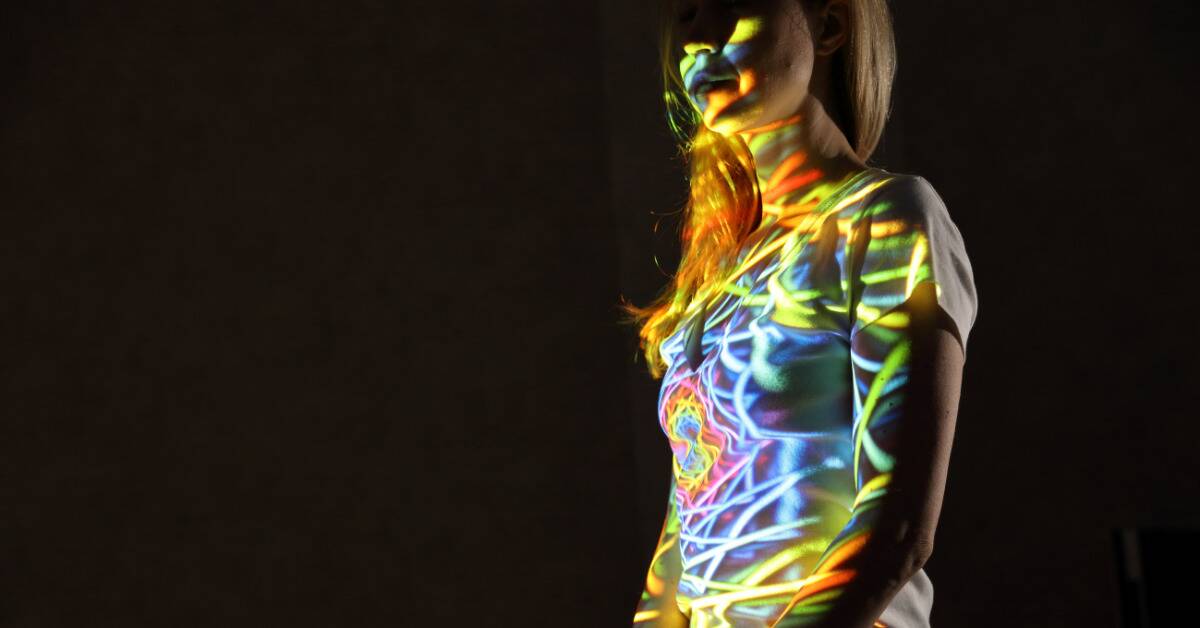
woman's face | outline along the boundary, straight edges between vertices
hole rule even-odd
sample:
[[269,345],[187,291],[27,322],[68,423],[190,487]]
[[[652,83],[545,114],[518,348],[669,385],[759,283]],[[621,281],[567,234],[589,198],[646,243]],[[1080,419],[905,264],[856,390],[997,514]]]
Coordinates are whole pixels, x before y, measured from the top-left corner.
[[701,112],[705,126],[726,135],[759,128],[793,116],[809,96],[817,52],[812,32],[821,17],[807,15],[800,0],[675,0],[675,39],[682,55],[679,68],[690,99]]

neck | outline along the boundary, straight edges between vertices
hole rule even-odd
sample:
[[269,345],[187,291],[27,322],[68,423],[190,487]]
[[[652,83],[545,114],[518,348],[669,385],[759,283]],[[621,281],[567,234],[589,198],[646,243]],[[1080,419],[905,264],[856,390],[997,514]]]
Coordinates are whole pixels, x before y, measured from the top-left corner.
[[866,168],[866,164],[859,158],[834,120],[816,98],[809,98],[797,114],[764,127],[738,133],[749,147],[753,156],[762,202],[761,228],[796,215],[810,212],[848,177]]

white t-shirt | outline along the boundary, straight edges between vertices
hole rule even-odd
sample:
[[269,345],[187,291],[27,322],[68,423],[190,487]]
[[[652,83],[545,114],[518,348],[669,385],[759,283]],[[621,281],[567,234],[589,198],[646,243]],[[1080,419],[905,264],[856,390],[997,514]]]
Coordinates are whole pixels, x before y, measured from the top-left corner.
[[[739,254],[739,272],[702,307],[693,308],[677,330],[659,346],[667,365],[659,395],[659,421],[673,452],[683,571],[675,600],[695,625],[757,628],[778,619],[791,601],[814,610],[848,572],[836,567],[861,542],[869,512],[884,499],[892,465],[888,426],[904,388],[903,317],[886,315],[909,296],[915,283],[931,281],[937,285],[938,303],[952,317],[964,347],[976,316],[977,298],[971,268],[961,236],[940,197],[924,178],[872,168],[851,176],[812,211],[783,218],[755,232]],[[890,628],[927,628],[933,593],[932,584],[923,569],[905,584],[879,619]]]

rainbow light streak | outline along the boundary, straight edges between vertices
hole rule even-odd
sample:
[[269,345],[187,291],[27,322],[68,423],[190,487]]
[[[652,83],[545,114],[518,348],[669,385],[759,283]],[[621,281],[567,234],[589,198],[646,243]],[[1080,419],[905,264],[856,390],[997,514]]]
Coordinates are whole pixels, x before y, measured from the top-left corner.
[[[846,565],[870,539],[872,516],[887,493],[895,462],[896,434],[911,348],[903,332],[909,317],[891,310],[905,300],[919,282],[936,282],[924,223],[900,215],[883,193],[905,176],[870,169],[791,201],[778,220],[751,236],[740,255],[738,269],[725,285],[689,310],[689,316],[658,348],[668,365],[659,394],[659,423],[673,453],[673,494],[643,601],[664,590],[660,558],[677,549],[680,569],[674,601],[681,613],[691,613],[691,627],[728,628],[793,626],[820,615],[856,575]],[[769,179],[776,198],[804,187],[812,175],[801,172],[802,156],[783,160]],[[684,356],[688,333],[700,312],[706,312],[701,339],[705,360],[693,371]],[[652,622],[661,610],[643,609],[634,620]],[[753,37],[754,25],[739,26],[738,36]]]

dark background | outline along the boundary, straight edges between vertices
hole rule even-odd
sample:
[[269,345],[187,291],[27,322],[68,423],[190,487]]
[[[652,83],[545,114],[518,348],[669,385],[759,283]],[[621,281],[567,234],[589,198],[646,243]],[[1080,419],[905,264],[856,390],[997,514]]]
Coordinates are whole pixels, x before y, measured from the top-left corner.
[[[16,0],[0,8],[0,276],[3,350],[0,417],[0,626],[628,626],[664,513],[670,455],[653,410],[657,385],[646,373],[630,328],[617,326],[619,296],[646,304],[678,260],[670,216],[684,200],[682,173],[662,117],[649,1],[412,3],[375,0],[118,2]],[[920,2],[897,6],[899,69],[892,122],[873,165],[925,176],[944,197],[971,253],[980,299],[936,551],[926,568],[935,585],[935,627],[1117,627],[1120,599],[1110,535],[1114,526],[1200,526],[1194,399],[1197,345],[1188,299],[1193,278],[1197,10],[1193,2]]]

